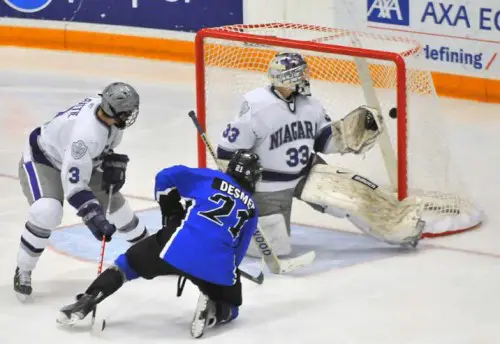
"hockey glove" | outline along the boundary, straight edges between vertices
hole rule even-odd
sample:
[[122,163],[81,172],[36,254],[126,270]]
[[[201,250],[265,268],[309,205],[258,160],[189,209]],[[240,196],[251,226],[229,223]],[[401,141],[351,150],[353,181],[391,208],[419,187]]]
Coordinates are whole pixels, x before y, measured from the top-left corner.
[[172,221],[180,223],[185,216],[186,212],[181,202],[181,198],[179,192],[175,189],[166,194],[161,194],[158,201],[159,203],[162,215],[162,225],[166,226]]
[[95,237],[95,238],[100,241],[104,235],[108,243],[111,239],[112,235],[115,233],[116,229],[115,225],[111,224],[106,218],[101,206],[96,203],[88,203],[78,210],[77,215],[81,217],[86,225]]
[[110,185],[114,185],[113,189],[113,193],[118,192],[123,186],[125,182],[126,178],[126,170],[129,159],[127,155],[121,154],[117,154],[113,153],[105,156],[104,157],[101,167],[103,171],[102,182],[101,188],[107,193],[109,193]]

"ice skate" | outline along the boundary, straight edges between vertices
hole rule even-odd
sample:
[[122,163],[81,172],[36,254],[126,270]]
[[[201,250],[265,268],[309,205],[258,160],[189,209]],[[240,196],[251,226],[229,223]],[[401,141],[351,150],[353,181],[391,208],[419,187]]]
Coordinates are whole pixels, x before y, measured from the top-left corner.
[[31,282],[31,271],[25,271],[21,270],[17,267],[15,272],[14,281],[14,291],[16,292],[16,296],[20,302],[26,302],[31,300],[32,289]]
[[57,322],[61,324],[72,326],[78,321],[83,319],[96,307],[98,297],[90,294],[79,294],[77,297],[77,302],[63,307],[61,308],[59,318],[58,316]]
[[191,327],[191,334],[193,338],[198,338],[202,337],[206,328],[210,328],[214,326],[217,322],[216,315],[216,306],[214,301],[210,300],[205,294],[200,294]]

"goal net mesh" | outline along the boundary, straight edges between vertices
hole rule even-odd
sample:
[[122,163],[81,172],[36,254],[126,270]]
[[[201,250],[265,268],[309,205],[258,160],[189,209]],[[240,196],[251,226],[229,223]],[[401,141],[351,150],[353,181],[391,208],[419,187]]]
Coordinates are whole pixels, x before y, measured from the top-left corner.
[[[241,103],[241,96],[250,90],[268,85],[267,68],[274,55],[279,52],[298,52],[304,56],[310,68],[312,95],[320,100],[333,121],[340,119],[356,107],[369,103],[357,61],[356,51],[364,51],[362,59],[367,65],[371,89],[377,100],[386,123],[391,145],[395,153],[400,182],[397,186],[392,184],[380,149],[375,147],[364,155],[323,155],[328,163],[355,171],[380,185],[394,186],[399,195],[424,195],[439,202],[441,214],[450,214],[469,219],[455,223],[447,222],[435,231],[440,233],[462,229],[478,224],[478,210],[467,199],[466,191],[461,187],[460,179],[453,170],[447,139],[447,124],[440,112],[431,74],[427,71],[412,68],[414,58],[422,51],[418,42],[406,38],[364,33],[307,25],[277,23],[257,25],[235,25],[205,30],[205,34],[197,41],[198,117],[205,123],[208,136],[215,146],[227,124],[239,114]],[[396,53],[404,61],[403,80],[393,59],[384,58],[384,53]],[[198,151],[203,165],[205,155],[208,167],[216,167],[209,154],[203,148]],[[406,106],[398,109],[398,100],[403,94]],[[390,118],[389,113],[397,107],[397,119]],[[351,52],[347,53],[338,47],[349,47]],[[429,207],[436,207],[436,203],[429,202]],[[254,37],[264,40],[255,43]],[[398,125],[398,121],[404,121],[406,125]],[[316,51],[319,43],[322,51]]]

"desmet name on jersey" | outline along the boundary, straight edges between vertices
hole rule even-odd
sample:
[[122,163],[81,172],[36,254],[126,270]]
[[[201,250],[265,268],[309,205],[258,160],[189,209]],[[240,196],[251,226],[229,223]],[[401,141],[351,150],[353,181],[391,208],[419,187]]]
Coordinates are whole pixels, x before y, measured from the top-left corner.
[[237,199],[239,199],[250,209],[255,209],[255,204],[251,198],[246,192],[241,190],[228,182],[218,178],[215,178],[213,183],[212,188],[219,190],[228,194],[232,196]]

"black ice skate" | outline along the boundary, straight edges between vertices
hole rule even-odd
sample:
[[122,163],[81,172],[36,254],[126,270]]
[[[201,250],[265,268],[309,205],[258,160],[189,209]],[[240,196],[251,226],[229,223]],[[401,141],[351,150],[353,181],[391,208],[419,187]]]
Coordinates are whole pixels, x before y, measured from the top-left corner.
[[14,290],[19,301],[25,302],[31,299],[32,290],[31,281],[31,271],[25,271],[21,270],[17,267],[15,271],[14,282]]
[[98,302],[99,295],[85,294],[79,294],[77,297],[77,302],[73,304],[65,306],[60,309],[60,315],[56,322],[67,325],[74,325],[77,321],[85,318],[96,306]]
[[205,295],[201,293],[198,300],[197,305],[191,327],[191,335],[195,338],[199,338],[203,336],[205,328],[209,328],[213,327],[217,323],[216,314],[216,306],[215,302],[211,300]]

